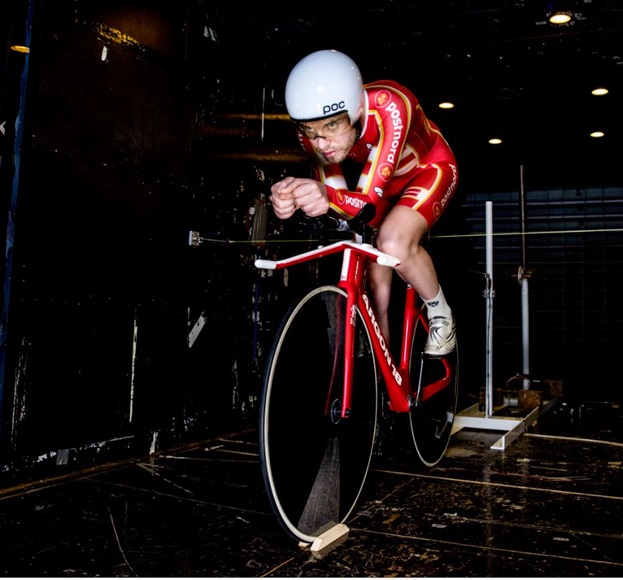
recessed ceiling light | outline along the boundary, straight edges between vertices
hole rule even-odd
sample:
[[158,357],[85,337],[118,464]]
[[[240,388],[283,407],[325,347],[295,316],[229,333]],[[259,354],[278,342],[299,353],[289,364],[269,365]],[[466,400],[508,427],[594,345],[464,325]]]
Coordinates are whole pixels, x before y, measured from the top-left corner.
[[595,131],[590,133],[590,136],[594,138],[600,138],[604,136],[605,135],[604,132],[600,131]]
[[559,11],[551,14],[549,18],[549,22],[556,25],[560,25],[569,23],[572,19],[572,15],[571,12],[565,11]]
[[609,92],[607,88],[601,87],[600,87],[593,89],[591,92],[591,94],[598,96],[605,95]]
[[502,140],[498,138],[493,138],[489,139],[488,143],[493,145],[497,145],[502,143]]
[[444,101],[446,102],[442,102],[437,106],[442,109],[450,109],[454,108],[454,104],[452,102]]

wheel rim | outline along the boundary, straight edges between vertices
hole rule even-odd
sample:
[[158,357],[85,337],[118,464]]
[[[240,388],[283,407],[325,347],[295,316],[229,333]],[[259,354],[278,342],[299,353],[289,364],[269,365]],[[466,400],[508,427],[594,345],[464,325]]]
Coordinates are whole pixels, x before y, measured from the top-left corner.
[[[347,518],[354,507],[361,492],[370,463],[376,432],[377,395],[375,362],[370,349],[370,341],[358,317],[359,339],[355,369],[356,386],[350,417],[341,419],[343,333],[336,332],[336,328],[343,328],[344,292],[334,287],[324,287],[307,295],[285,320],[267,366],[260,418],[260,457],[269,501],[279,520],[288,533],[300,541],[311,542],[324,531]],[[305,337],[303,346],[300,336]]]
[[[414,404],[409,415],[412,436],[418,459],[424,466],[431,467],[437,464],[442,458],[449,444],[457,405],[459,378],[459,351],[458,342],[454,351],[445,358],[446,362],[453,371],[448,386],[427,400]],[[440,358],[421,356],[426,339],[426,333],[421,324],[417,324],[413,345],[410,371],[413,389],[417,389],[420,376],[423,385],[439,379],[445,375],[444,360]]]

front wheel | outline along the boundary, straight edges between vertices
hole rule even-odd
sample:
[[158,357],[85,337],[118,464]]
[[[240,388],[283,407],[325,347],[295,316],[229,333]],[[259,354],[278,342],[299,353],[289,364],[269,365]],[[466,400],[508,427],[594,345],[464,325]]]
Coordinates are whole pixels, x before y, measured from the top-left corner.
[[[425,466],[432,467],[441,460],[448,446],[458,403],[459,375],[459,342],[453,352],[443,357],[432,357],[424,354],[424,346],[428,333],[422,322],[418,321],[415,326],[411,353],[410,376],[414,395],[419,392],[419,398],[415,399],[409,414],[412,437],[419,461]],[[428,397],[427,390],[431,390],[431,385],[446,385]]]
[[357,503],[368,472],[376,436],[377,400],[377,374],[370,339],[359,312],[355,318],[355,351],[352,404],[349,416],[341,419],[343,386],[345,329],[348,322],[345,292],[335,286],[324,286],[312,291],[287,313],[277,334],[266,366],[260,410],[259,438],[260,460],[268,499],[279,522],[288,534],[299,541],[312,543],[323,532],[346,520]]

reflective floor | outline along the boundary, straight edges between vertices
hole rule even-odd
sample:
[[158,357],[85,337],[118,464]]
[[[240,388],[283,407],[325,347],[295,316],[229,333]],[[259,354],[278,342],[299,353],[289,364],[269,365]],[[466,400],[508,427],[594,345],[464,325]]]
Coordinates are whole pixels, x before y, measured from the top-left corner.
[[623,575],[623,432],[620,408],[610,403],[590,403],[572,409],[559,404],[541,415],[525,432],[502,450],[491,448],[500,432],[466,428],[453,435],[446,457],[433,469],[414,469],[408,442],[389,442],[375,459],[359,507],[347,523],[349,531],[343,542],[320,554],[301,547],[284,533],[272,515],[265,493],[258,458],[257,433],[252,430],[205,442],[172,454],[65,478],[0,491],[1,572],[4,576],[105,577],[414,577],[421,576],[444,577],[619,577]]

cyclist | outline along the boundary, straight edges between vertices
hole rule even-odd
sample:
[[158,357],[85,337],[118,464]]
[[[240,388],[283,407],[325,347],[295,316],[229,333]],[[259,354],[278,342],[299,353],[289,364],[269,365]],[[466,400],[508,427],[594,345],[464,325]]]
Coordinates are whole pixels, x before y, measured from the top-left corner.
[[[426,304],[430,327],[425,352],[430,355],[446,355],[456,347],[456,335],[454,318],[440,285],[432,259],[421,243],[422,237],[439,218],[454,195],[458,181],[457,165],[453,152],[435,124],[426,117],[416,97],[410,90],[394,81],[386,80],[363,84],[359,68],[349,56],[334,50],[321,50],[305,56],[290,72],[285,89],[285,102],[288,114],[297,125],[299,141],[313,163],[313,178],[287,176],[271,186],[271,202],[277,218],[288,219],[298,208],[311,217],[331,211],[347,219],[355,215],[365,203],[376,205],[376,216],[371,224],[377,229],[376,244],[379,249],[398,258],[402,262],[396,270],[405,281],[413,286]],[[381,328],[387,338],[389,334],[388,310],[391,291],[392,269],[372,263],[369,273],[369,287]]]

